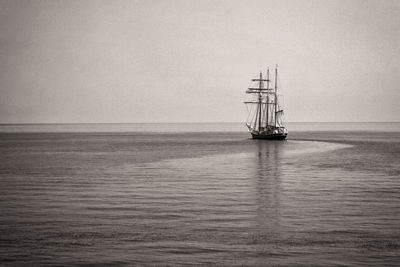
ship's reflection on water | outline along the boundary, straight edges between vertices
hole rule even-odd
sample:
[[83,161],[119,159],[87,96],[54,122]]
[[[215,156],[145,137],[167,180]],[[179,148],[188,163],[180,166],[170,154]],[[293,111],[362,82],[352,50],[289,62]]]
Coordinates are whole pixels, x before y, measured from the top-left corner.
[[281,196],[281,167],[280,162],[285,141],[273,141],[257,140],[256,143],[256,158],[254,172],[254,180],[255,202],[257,206],[257,211],[255,215],[255,229],[257,232],[257,239],[262,239],[263,244],[266,240],[276,239],[281,233]]

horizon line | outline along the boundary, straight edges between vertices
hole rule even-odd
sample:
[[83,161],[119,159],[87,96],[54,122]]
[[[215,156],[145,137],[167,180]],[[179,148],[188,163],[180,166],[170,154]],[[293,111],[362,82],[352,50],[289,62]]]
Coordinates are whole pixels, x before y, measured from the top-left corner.
[[[55,125],[56,124],[60,125],[83,124],[191,124],[189,123],[198,124],[207,124],[230,123],[246,123],[244,122],[221,121],[217,122],[30,122],[24,123],[26,122],[18,123],[0,123],[0,125],[51,125],[51,124]],[[400,121],[291,121],[289,122],[285,122],[288,123],[400,123]]]

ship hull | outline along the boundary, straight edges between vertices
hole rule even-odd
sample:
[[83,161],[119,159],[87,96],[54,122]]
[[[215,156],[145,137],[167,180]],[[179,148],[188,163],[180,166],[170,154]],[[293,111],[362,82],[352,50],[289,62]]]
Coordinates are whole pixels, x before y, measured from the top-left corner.
[[288,134],[257,134],[251,133],[253,139],[257,139],[274,140],[282,140],[286,139],[287,135]]

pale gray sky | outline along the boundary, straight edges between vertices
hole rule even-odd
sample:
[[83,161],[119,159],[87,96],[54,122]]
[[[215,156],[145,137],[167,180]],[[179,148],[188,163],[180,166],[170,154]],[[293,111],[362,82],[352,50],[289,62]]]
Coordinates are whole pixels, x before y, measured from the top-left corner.
[[245,90],[260,70],[279,63],[280,79],[285,96],[286,121],[400,121],[400,1],[355,1],[351,0],[335,1],[171,1],[167,0],[149,1],[11,1],[0,0],[0,123],[161,122],[237,122],[246,120]]

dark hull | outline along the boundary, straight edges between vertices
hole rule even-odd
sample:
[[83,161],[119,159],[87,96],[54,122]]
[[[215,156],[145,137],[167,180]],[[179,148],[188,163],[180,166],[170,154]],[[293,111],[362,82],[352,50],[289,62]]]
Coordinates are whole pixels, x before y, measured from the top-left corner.
[[251,133],[253,139],[258,139],[275,140],[282,140],[286,139],[287,135],[288,134],[257,134]]

